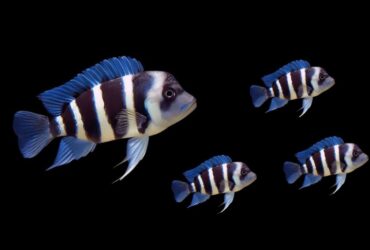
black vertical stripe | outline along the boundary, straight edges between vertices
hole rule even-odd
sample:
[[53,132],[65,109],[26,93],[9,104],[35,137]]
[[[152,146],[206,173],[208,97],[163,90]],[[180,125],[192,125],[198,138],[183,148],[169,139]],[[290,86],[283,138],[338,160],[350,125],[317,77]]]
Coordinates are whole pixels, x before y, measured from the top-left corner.
[[145,133],[150,121],[150,115],[146,109],[145,106],[145,101],[148,92],[152,86],[154,78],[146,72],[142,72],[132,78],[133,86],[133,95],[135,111],[147,117],[146,121],[143,124],[141,121],[137,120],[138,126],[139,124],[138,131],[141,133]]
[[57,122],[56,123],[56,118],[50,118],[49,121],[49,125],[50,131],[54,138],[55,137],[56,137],[60,135],[61,131]]
[[341,171],[344,172],[345,172],[346,168],[348,167],[346,162],[345,159],[346,154],[349,149],[349,147],[345,144],[343,144],[339,146],[339,156],[341,164]]
[[124,88],[122,78],[118,78],[116,79],[102,83],[100,88],[101,88],[104,105],[104,108],[108,118],[108,121],[111,125],[114,132],[116,138],[122,138],[127,132],[127,130],[123,132],[121,128],[119,134],[116,129],[117,119],[117,115],[121,110],[126,109]]
[[314,70],[312,67],[310,68],[305,69],[306,80],[307,92],[309,96],[311,95],[314,89],[313,88],[311,81],[314,74]]
[[223,174],[222,165],[218,165],[220,166],[215,167],[212,169],[214,178],[215,184],[217,188],[219,193],[223,193],[225,189],[225,183],[223,178]]
[[98,121],[96,110],[95,111],[94,97],[93,93],[91,89],[89,89],[81,94],[76,100],[77,108],[78,106],[81,116],[81,118],[83,122],[85,131],[88,138],[90,140],[94,142],[100,142],[101,133],[100,129],[100,125]]
[[235,185],[235,183],[233,179],[233,175],[237,167],[238,166],[234,163],[231,163],[227,164],[227,171],[229,186],[230,191],[232,191],[234,189]]
[[209,177],[208,169],[206,170],[201,173],[201,177],[204,185],[205,192],[208,194],[212,194],[212,188]]
[[290,99],[290,93],[288,84],[287,79],[287,75],[285,75],[279,78],[280,85],[283,93],[284,98],[286,99]]
[[300,98],[302,95],[302,86],[301,73],[299,69],[298,71],[291,72],[291,77],[293,88],[297,96],[297,98]]
[[77,124],[73,113],[71,108],[69,103],[69,105],[67,105],[62,115],[62,117],[66,132],[66,135],[71,136],[76,136],[76,128]]
[[331,147],[324,150],[324,151],[326,159],[326,162],[329,169],[331,175],[335,174],[336,170],[335,152],[334,147]]
[[324,175],[324,171],[322,163],[322,161],[321,157],[320,152],[315,153],[313,156],[312,156],[315,163],[316,169],[318,175],[322,176]]
[[200,192],[201,190],[201,186],[197,177],[195,177],[194,180],[195,188],[194,192]]
[[276,84],[274,83],[272,86],[273,92],[274,90],[274,95],[275,97],[279,97],[280,93],[280,92]]
[[306,164],[307,170],[308,175],[309,174],[312,174],[313,172],[313,166],[310,160],[309,160],[311,157],[307,160]]

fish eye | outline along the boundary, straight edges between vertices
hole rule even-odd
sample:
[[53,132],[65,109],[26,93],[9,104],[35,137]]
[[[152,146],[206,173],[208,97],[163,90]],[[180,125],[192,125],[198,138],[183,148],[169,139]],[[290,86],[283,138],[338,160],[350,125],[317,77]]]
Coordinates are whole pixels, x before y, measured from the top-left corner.
[[246,176],[248,174],[248,170],[246,168],[242,168],[241,173],[242,176]]
[[164,92],[163,94],[166,99],[171,99],[175,97],[176,95],[176,94],[175,90],[171,88],[167,88]]
[[354,150],[353,153],[353,157],[358,157],[360,153],[358,152],[360,151]]
[[327,78],[328,76],[328,74],[322,73],[321,72],[319,76],[320,80],[323,80]]

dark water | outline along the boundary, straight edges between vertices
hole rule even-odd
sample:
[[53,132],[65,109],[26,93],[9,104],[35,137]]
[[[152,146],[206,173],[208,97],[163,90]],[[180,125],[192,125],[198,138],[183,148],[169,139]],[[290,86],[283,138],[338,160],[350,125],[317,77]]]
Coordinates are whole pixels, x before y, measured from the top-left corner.
[[[173,28],[168,20],[158,23],[148,22],[146,27],[130,24],[116,16],[109,20],[109,15],[100,20],[78,18],[63,22],[57,17],[45,16],[45,21],[35,21],[31,17],[9,35],[8,46],[11,56],[8,60],[5,73],[9,78],[3,84],[6,88],[2,95],[10,99],[3,104],[1,125],[6,139],[1,178],[5,186],[3,190],[7,232],[18,238],[35,234],[34,240],[52,235],[59,241],[74,239],[96,240],[108,234],[102,241],[123,242],[131,235],[150,235],[160,231],[165,239],[174,233],[182,241],[190,241],[193,235],[225,236],[246,238],[262,245],[267,241],[258,239],[279,239],[275,242],[285,246],[291,245],[288,239],[301,237],[310,242],[310,238],[331,239],[343,235],[355,237],[357,228],[369,224],[369,163],[347,176],[346,184],[334,195],[330,195],[336,177],[325,177],[320,183],[303,190],[297,190],[301,184],[287,185],[282,170],[283,161],[294,161],[295,153],[328,136],[340,136],[347,142],[354,142],[370,155],[368,108],[368,63],[361,62],[369,58],[368,42],[361,28],[364,22],[360,17],[351,23],[337,21],[342,15],[337,15],[325,23],[309,23],[286,28],[274,22],[260,27],[252,20],[245,20],[241,14],[226,22],[221,18],[207,19],[198,13],[199,22],[192,25],[179,17],[177,28]],[[27,110],[39,113],[47,113],[36,96],[43,91],[64,83],[86,68],[104,59],[124,55],[138,58],[147,70],[164,70],[172,73],[187,91],[198,99],[198,107],[189,117],[160,134],[151,138],[146,156],[133,172],[121,182],[112,184],[124,171],[123,167],[111,168],[125,156],[125,140],[99,145],[94,152],[82,159],[49,172],[43,171],[54,161],[59,141],[54,141],[34,159],[23,159],[17,148],[16,138],[11,127],[13,113],[19,110]],[[301,101],[293,101],[280,110],[265,114],[268,104],[259,109],[252,108],[249,92],[250,84],[261,84],[260,77],[295,59],[305,59],[315,66],[323,66],[336,80],[336,85],[327,92],[315,98],[312,107],[302,118],[298,118]],[[170,187],[172,179],[183,179],[182,172],[217,154],[228,154],[235,160],[246,162],[259,178],[256,182],[236,194],[233,204],[222,214],[218,214],[223,197],[217,195],[199,206],[187,209],[190,199],[181,204],[175,203]],[[158,239],[153,244],[163,244],[168,241]],[[275,236],[283,231],[285,238]]]

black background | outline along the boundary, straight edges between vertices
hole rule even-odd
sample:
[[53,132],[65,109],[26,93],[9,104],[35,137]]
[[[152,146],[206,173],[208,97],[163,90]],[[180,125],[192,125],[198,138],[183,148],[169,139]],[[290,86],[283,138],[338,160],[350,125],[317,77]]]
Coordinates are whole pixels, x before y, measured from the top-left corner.
[[[162,10],[108,6],[94,12],[72,7],[62,11],[58,6],[49,7],[47,11],[27,11],[26,5],[23,12],[11,10],[14,16],[5,22],[4,45],[5,64],[4,71],[1,130],[5,135],[2,182],[5,186],[3,190],[6,231],[17,239],[12,243],[22,243],[24,236],[31,235],[31,242],[41,242],[53,236],[51,246],[77,238],[84,243],[98,241],[123,244],[134,236],[141,238],[137,243],[146,243],[147,236],[158,233],[162,236],[148,242],[153,246],[175,240],[175,245],[198,238],[206,244],[209,237],[230,237],[225,241],[239,241],[252,240],[259,244],[279,243],[283,246],[291,246],[291,239],[300,239],[308,245],[312,240],[332,240],[344,237],[363,239],[358,233],[361,227],[369,228],[369,163],[348,176],[345,184],[334,196],[330,195],[336,177],[325,177],[320,183],[303,190],[298,190],[302,180],[291,186],[286,183],[282,170],[283,161],[295,161],[295,153],[328,136],[340,136],[347,142],[355,142],[369,155],[368,86],[369,49],[364,16],[356,14],[357,9],[341,11],[311,9],[300,13],[231,8],[219,5],[218,9],[180,6]],[[93,153],[80,160],[51,171],[44,171],[55,159],[59,140],[55,140],[34,159],[23,159],[18,149],[16,137],[12,129],[12,117],[17,110],[25,110],[47,114],[36,95],[46,90],[64,83],[83,70],[104,59],[122,55],[131,56],[141,61],[146,70],[161,70],[171,72],[186,90],[198,99],[198,107],[189,117],[150,139],[147,153],[135,170],[119,183],[111,183],[125,172],[123,167],[111,168],[125,156],[125,140],[99,145]],[[233,204],[222,214],[218,214],[223,196],[216,196],[196,207],[187,209],[190,198],[180,204],[175,203],[170,187],[172,179],[183,179],[182,172],[217,154],[227,154],[235,160],[246,162],[258,177],[256,182],[236,194]],[[292,101],[282,109],[266,114],[268,104],[259,109],[253,108],[249,94],[250,84],[262,85],[260,77],[295,59],[305,59],[315,66],[323,66],[336,80],[336,86],[314,99],[312,107],[302,118],[298,118],[301,101]]]

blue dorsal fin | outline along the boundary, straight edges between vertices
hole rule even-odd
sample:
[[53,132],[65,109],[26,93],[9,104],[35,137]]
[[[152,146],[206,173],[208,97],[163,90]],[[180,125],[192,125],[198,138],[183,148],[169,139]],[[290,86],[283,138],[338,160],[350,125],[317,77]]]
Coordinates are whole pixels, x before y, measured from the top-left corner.
[[233,161],[232,160],[229,156],[223,155],[218,155],[220,156],[215,156],[204,162],[195,168],[187,171],[183,173],[183,174],[189,182],[192,182],[196,176],[205,170],[224,163],[230,163]]
[[344,143],[343,139],[339,137],[334,136],[332,137],[328,137],[316,143],[306,150],[299,152],[295,155],[301,164],[304,164],[311,155],[315,153],[320,151],[322,149],[334,146],[339,144],[343,144]]
[[262,77],[262,80],[267,87],[271,87],[274,81],[276,80],[282,76],[290,72],[298,70],[303,68],[307,68],[310,67],[310,63],[304,60],[296,60],[291,62],[290,63],[285,65],[279,69],[275,72],[266,76]]
[[68,82],[63,85],[44,92],[39,95],[39,98],[43,103],[45,107],[51,115],[56,116],[61,115],[64,104],[71,102],[77,95],[103,82],[115,79],[130,74],[136,74],[143,71],[143,67],[140,62],[133,58],[122,56],[124,57],[116,57],[105,60],[87,69]]

